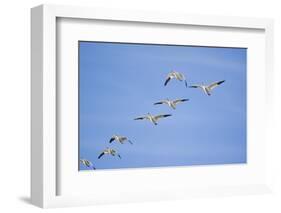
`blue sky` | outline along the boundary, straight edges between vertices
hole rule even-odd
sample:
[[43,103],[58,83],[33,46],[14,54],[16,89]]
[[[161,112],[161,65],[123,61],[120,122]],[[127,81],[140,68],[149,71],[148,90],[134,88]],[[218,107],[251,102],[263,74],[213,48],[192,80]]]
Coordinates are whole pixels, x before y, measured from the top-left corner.
[[[79,88],[79,110],[80,134],[79,139],[80,157],[90,160],[97,169],[135,168],[144,167],[180,166],[246,163],[246,84],[247,50],[243,48],[217,48],[188,46],[129,44],[93,42],[83,42],[79,41]],[[211,96],[207,96],[199,89],[186,88],[183,82],[172,80],[164,87],[165,78],[171,70],[176,70],[186,75],[188,86],[197,83],[210,83],[220,80],[226,80],[223,84],[213,90]],[[172,114],[172,116],[161,120],[157,126],[147,121],[138,121],[132,120],[136,117],[144,115],[149,112],[153,114]],[[153,103],[166,98],[172,99],[187,98],[191,100],[178,105],[176,111],[165,105],[153,105]],[[113,134],[126,135],[134,144],[127,143],[123,144],[115,143],[109,144],[109,140]],[[117,150],[123,158],[121,159],[107,155],[98,160],[97,156],[107,147],[111,147]],[[88,170],[84,166],[80,164],[80,170]]]

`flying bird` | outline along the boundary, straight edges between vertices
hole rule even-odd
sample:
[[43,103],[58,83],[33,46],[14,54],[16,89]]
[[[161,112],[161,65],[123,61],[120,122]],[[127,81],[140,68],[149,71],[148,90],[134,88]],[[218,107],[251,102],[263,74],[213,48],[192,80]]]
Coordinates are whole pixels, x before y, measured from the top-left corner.
[[171,114],[156,115],[154,116],[149,113],[147,115],[140,117],[135,118],[134,120],[145,120],[143,119],[148,120],[151,122],[155,125],[157,125],[157,121],[161,118],[163,118],[171,116]]
[[118,135],[113,135],[110,140],[109,143],[113,143],[111,142],[116,141],[122,144],[126,141],[127,141],[131,144],[133,144],[127,137]]
[[99,160],[103,155],[109,154],[108,155],[116,156],[116,155],[121,159],[120,153],[119,155],[116,150],[112,149],[107,147],[104,151],[103,149],[103,151],[98,157]]
[[180,81],[184,81],[185,83],[186,88],[187,86],[187,82],[184,75],[182,73],[174,71],[170,71],[172,72],[168,73],[166,80],[164,84],[165,87],[171,79],[176,79]]
[[95,170],[96,169],[91,162],[92,161],[90,161],[86,159],[80,159],[80,163],[81,163],[86,166],[86,167],[91,168]]
[[165,100],[164,100],[154,103],[154,105],[165,104],[166,104],[170,107],[174,109],[176,109],[176,105],[183,102],[190,100],[188,99],[181,99],[171,100],[167,99]]
[[203,90],[205,94],[207,94],[209,96],[211,95],[211,91],[219,85],[223,83],[224,82],[226,81],[224,80],[220,81],[218,81],[210,84],[208,85],[202,85],[204,84],[200,85],[193,85],[189,87],[192,88],[199,88]]

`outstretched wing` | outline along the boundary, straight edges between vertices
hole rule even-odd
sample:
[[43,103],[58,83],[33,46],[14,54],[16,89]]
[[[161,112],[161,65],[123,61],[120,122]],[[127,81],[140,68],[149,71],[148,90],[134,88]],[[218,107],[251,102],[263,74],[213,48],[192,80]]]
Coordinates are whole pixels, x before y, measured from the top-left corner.
[[161,100],[161,101],[154,103],[154,105],[157,105],[166,103],[166,101],[165,100]]
[[142,117],[138,117],[133,120],[142,120],[147,118],[144,116]]
[[103,151],[98,157],[99,160],[105,153]]
[[133,145],[132,141],[130,140],[128,140],[129,143]]
[[185,80],[185,76],[181,73],[180,72],[176,72],[176,75],[178,79],[182,81],[183,80]]
[[122,142],[128,139],[126,138],[128,137],[122,136],[124,137],[120,137],[120,141]]
[[112,143],[115,139],[115,137],[112,137],[109,142],[110,143]]
[[164,114],[162,115],[158,115],[154,117],[157,121],[158,119],[168,117],[172,115],[170,114]]
[[188,87],[190,88],[201,88],[201,85],[192,85],[190,86]]
[[168,76],[164,84],[165,87],[171,79],[171,78],[172,77]]
[[177,104],[181,102],[189,101],[189,99],[177,99],[173,101],[175,105],[176,104]]
[[185,85],[187,89],[187,81],[185,79]]
[[213,89],[224,82],[226,81],[224,80],[216,82],[215,82],[209,85],[208,87],[211,91]]

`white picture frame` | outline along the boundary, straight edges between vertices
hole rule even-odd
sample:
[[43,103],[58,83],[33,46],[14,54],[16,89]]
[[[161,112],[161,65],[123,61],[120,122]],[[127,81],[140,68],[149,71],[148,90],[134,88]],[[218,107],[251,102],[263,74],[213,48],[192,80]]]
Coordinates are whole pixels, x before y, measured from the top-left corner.
[[[31,66],[32,80],[32,104],[31,127],[32,131],[31,138],[31,197],[32,203],[43,208],[54,207],[84,205],[88,205],[100,203],[107,203],[150,200],[160,200],[202,196],[208,196],[261,193],[270,191],[270,183],[268,178],[271,172],[265,170],[270,167],[265,159],[265,150],[261,157],[263,165],[261,169],[257,169],[260,175],[256,180],[252,179],[254,184],[249,184],[250,180],[243,182],[230,184],[204,185],[201,188],[199,182],[194,188],[186,187],[181,188],[173,187],[161,190],[154,189],[154,193],[144,190],[140,194],[138,189],[129,191],[122,192],[129,195],[121,197],[117,194],[110,197],[103,195],[92,196],[87,194],[83,195],[83,191],[79,194],[62,194],[58,193],[58,185],[61,184],[59,175],[61,168],[58,164],[59,157],[57,142],[58,137],[57,126],[58,116],[57,112],[59,98],[57,89],[59,82],[57,78],[57,50],[58,22],[59,18],[68,19],[115,21],[137,23],[152,23],[156,25],[179,26],[197,26],[209,28],[223,28],[229,31],[237,29],[248,30],[257,30],[263,32],[262,43],[264,40],[264,68],[261,68],[261,75],[266,75],[265,79],[260,78],[251,80],[258,83],[262,81],[264,87],[260,87],[260,92],[265,95],[262,105],[259,109],[264,112],[264,118],[259,127],[259,130],[264,130],[261,141],[262,147],[267,146],[270,142],[271,119],[272,99],[271,91],[273,87],[273,21],[269,19],[206,16],[198,15],[174,14],[165,14],[149,12],[134,11],[112,10],[67,6],[42,5],[31,9],[31,39],[32,43],[31,50],[32,61]],[[172,173],[183,174],[184,170],[164,169],[155,169],[148,171],[146,175],[151,175],[151,172],[159,178],[163,177],[163,172]],[[146,171],[140,171],[134,170],[135,174],[145,175]],[[251,99],[252,105],[256,103],[255,99]],[[229,170],[235,169],[230,167]]]

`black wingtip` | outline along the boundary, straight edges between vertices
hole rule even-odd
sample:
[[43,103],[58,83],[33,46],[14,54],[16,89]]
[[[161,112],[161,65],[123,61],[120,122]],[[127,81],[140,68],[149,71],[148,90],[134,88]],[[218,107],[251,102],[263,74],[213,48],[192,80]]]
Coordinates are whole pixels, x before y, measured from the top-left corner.
[[225,80],[221,80],[223,81],[219,81],[217,84],[219,85],[225,82]]
[[165,87],[170,80],[170,78],[167,78],[164,84]]
[[162,115],[162,117],[166,118],[167,117],[172,116],[172,114],[164,114],[166,115]]

